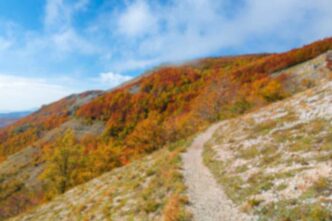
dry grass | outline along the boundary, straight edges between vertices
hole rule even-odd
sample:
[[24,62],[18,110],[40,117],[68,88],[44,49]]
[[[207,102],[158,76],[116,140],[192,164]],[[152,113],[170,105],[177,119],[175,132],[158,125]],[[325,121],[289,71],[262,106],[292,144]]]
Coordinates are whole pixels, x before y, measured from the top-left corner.
[[186,209],[187,200],[185,192],[186,188],[183,183],[182,176],[180,172],[181,162],[180,154],[189,143],[185,141],[180,141],[169,148],[165,148],[127,166],[115,170],[67,192],[63,195],[48,203],[30,212],[14,218],[13,220],[66,220],[139,220],[161,220],[184,221],[190,219],[190,214]]
[[319,88],[315,88],[310,91],[300,94],[286,101],[275,104],[243,117],[231,120],[223,124],[206,146],[203,154],[204,161],[231,199],[240,205],[244,211],[258,215],[261,220],[276,220],[280,221],[311,220],[332,220],[332,202],[330,198],[332,191],[330,176],[332,172],[332,110],[331,106],[332,96],[332,82]]

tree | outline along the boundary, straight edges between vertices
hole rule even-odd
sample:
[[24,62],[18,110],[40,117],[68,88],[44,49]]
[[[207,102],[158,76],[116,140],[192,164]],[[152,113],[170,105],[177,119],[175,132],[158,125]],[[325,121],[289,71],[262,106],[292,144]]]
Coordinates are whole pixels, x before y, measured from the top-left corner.
[[90,164],[93,169],[92,173],[99,174],[112,170],[114,168],[121,166],[120,158],[121,148],[115,145],[114,145],[112,141],[111,141],[107,144],[100,144],[96,149],[89,153],[91,159]]
[[[211,81],[200,96],[197,97],[194,104],[194,109],[197,114],[197,116],[206,121],[211,122],[215,121],[220,119],[221,115],[224,110],[226,105],[235,100],[238,95],[238,91],[240,85],[225,74],[220,73],[219,76],[211,80]],[[214,74],[217,76],[218,73]]]
[[126,140],[127,147],[137,150],[140,153],[149,153],[153,151],[162,147],[165,143],[165,136],[164,131],[161,125],[160,115],[159,117],[158,113],[152,112],[147,119],[144,120],[139,123],[135,128],[133,132],[129,135],[128,136]]
[[52,196],[63,193],[73,186],[81,182],[82,178],[80,173],[85,166],[85,161],[82,147],[78,145],[75,139],[73,132],[69,130],[65,132],[64,136],[57,140],[54,146],[46,150],[46,168],[41,177],[46,180],[47,185],[49,189],[50,196]]

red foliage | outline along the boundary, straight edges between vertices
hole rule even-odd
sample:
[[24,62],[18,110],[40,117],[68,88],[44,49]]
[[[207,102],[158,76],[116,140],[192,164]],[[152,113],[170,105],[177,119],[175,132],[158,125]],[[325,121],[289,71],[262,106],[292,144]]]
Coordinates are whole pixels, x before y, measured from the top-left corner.
[[[115,90],[106,92],[85,104],[81,105],[81,102],[94,93],[89,92],[76,96],[70,96],[48,106],[6,128],[0,129],[0,159],[14,153],[27,146],[31,145],[47,132],[57,127],[73,117],[77,117],[88,121],[99,120],[106,123],[106,129],[100,137],[85,136],[80,142],[84,149],[84,156],[91,156],[88,160],[91,171],[90,178],[118,166],[129,163],[132,159],[142,154],[151,152],[161,147],[167,142],[177,141],[196,132],[204,123],[236,116],[245,112],[255,107],[269,103],[284,97],[283,84],[287,80],[286,75],[281,75],[277,78],[273,78],[270,74],[315,57],[332,48],[332,37],[290,52],[268,55],[251,55],[235,57],[210,58],[180,66],[159,68],[133,82],[127,84]],[[52,142],[45,142],[44,146],[53,146]],[[172,205],[169,211],[174,212]]]
[[[55,103],[44,107],[39,111],[17,122],[11,126],[0,130],[0,155],[8,156],[24,147],[32,144],[41,137],[44,133],[57,127],[74,115],[89,120],[100,120],[106,122],[107,127],[103,136],[125,143],[126,137],[132,133],[140,122],[146,119],[151,112],[159,113],[161,125],[176,119],[181,119],[189,113],[195,113],[200,112],[206,115],[209,120],[221,117],[219,113],[228,108],[230,112],[240,113],[249,108],[252,104],[256,104],[273,101],[282,97],[282,79],[271,79],[270,73],[281,70],[312,58],[332,48],[332,37],[289,52],[269,55],[265,54],[234,57],[210,58],[180,66],[164,67],[155,70],[148,74],[144,75],[139,79],[115,90],[105,93],[82,106],[74,104],[78,98],[83,99],[90,95],[90,91],[78,96],[70,96]],[[198,116],[195,114],[190,114],[194,118]]]
[[101,120],[107,122],[106,137],[111,137],[125,142],[127,136],[131,137],[136,128],[151,112],[160,113],[160,125],[190,112],[199,112],[204,115],[206,119],[211,120],[220,118],[220,113],[225,109],[238,114],[253,106],[275,101],[284,97],[282,83],[286,80],[284,76],[274,79],[270,78],[270,73],[282,70],[288,67],[315,57],[332,48],[332,39],[325,39],[310,45],[284,53],[268,55],[258,55],[217,58],[209,58],[197,62],[175,67],[166,67],[160,68],[132,83],[104,95],[81,107],[77,112],[77,116],[92,120]]

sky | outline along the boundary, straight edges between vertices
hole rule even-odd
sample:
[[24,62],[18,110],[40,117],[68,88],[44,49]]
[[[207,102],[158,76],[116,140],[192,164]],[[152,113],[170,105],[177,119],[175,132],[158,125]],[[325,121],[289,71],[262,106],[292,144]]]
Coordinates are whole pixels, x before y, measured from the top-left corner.
[[303,45],[322,38],[332,36],[332,0],[326,0],[129,0],[0,0],[0,112],[16,111],[33,109],[73,93],[96,89],[109,89],[144,72],[144,71],[165,63],[176,63],[203,57],[263,52],[279,52]]

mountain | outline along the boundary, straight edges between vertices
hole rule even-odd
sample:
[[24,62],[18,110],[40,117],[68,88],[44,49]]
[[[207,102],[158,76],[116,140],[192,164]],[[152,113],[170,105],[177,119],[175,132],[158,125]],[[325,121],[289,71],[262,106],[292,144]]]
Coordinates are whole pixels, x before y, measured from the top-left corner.
[[33,112],[31,111],[21,111],[19,112],[12,112],[4,113],[0,113],[0,118],[21,118],[27,116]]
[[3,127],[8,125],[16,121],[18,119],[14,118],[15,119],[9,118],[0,118],[0,127]]
[[21,112],[16,112],[4,113],[0,113],[0,128],[8,125],[18,120],[19,119],[29,115],[30,113],[31,115],[31,111],[25,111]]
[[[63,220],[88,219],[107,220],[110,216],[116,220],[130,219],[147,220],[181,220],[190,219],[186,204],[188,200],[184,183],[187,178],[180,174],[181,162],[180,152],[185,151],[189,141],[196,134],[215,122],[228,120],[252,112],[278,101],[291,99],[293,95],[324,84],[331,79],[331,71],[329,67],[329,52],[332,48],[332,38],[328,38],[291,51],[275,54],[259,54],[230,57],[208,58],[181,65],[159,67],[136,79],[110,91],[92,91],[70,96],[46,106],[26,117],[0,130],[0,154],[2,163],[0,165],[0,219],[11,217],[28,210],[32,212],[18,216],[18,220],[30,219],[37,220]],[[232,195],[225,191],[230,198],[237,202]],[[49,204],[33,209],[47,201]],[[74,202],[79,202],[75,207]]]

